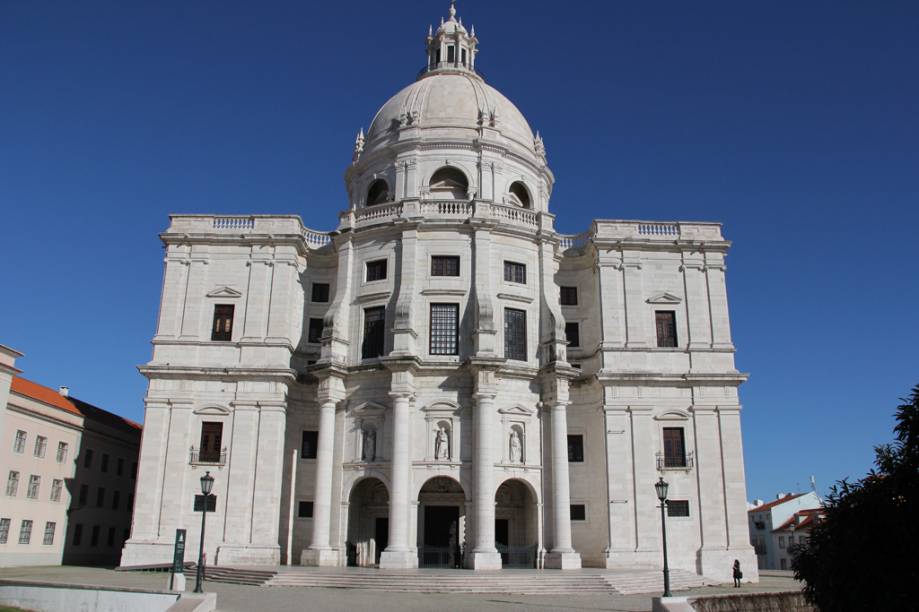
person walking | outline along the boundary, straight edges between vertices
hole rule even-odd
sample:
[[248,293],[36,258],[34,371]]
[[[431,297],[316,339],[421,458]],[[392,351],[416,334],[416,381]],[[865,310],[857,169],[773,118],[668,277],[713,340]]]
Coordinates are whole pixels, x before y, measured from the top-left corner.
[[732,570],[734,585],[735,588],[740,588],[741,584],[741,580],[743,576],[743,574],[740,568],[740,564],[739,560],[735,559],[734,561]]

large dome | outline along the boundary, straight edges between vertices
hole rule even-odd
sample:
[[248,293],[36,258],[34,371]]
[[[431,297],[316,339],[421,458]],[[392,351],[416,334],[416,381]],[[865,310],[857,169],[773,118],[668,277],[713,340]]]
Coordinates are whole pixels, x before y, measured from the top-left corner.
[[484,82],[478,75],[466,71],[429,73],[414,83],[404,88],[385,103],[374,118],[367,136],[367,149],[371,149],[387,140],[392,128],[410,123],[426,129],[443,127],[477,129],[484,124],[499,131],[507,138],[517,141],[529,150],[534,146],[534,135],[527,121],[514,104],[498,91]]

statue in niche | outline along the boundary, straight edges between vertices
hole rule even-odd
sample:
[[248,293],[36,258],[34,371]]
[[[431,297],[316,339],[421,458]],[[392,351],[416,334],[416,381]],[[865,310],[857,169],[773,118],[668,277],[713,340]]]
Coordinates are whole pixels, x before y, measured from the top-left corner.
[[510,435],[510,450],[509,457],[511,463],[522,463],[522,444],[520,435],[516,429],[513,429]]
[[376,436],[375,428],[367,428],[363,430],[362,453],[362,461],[372,462],[375,458]]
[[435,438],[435,459],[439,461],[446,461],[450,459],[449,450],[449,439],[445,427],[441,426],[439,428]]

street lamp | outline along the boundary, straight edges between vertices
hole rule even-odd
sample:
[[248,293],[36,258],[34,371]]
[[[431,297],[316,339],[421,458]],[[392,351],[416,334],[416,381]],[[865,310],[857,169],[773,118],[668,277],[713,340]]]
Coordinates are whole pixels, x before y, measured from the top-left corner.
[[661,503],[660,507],[661,511],[663,554],[663,568],[664,590],[663,597],[671,597],[669,575],[669,570],[667,554],[666,523],[665,509],[669,484],[660,477],[658,482],[654,484],[654,488]]
[[195,593],[203,593],[202,585],[204,577],[204,568],[203,564],[204,550],[205,525],[208,502],[208,498],[213,487],[214,479],[207,470],[205,475],[200,478],[201,490],[203,495],[201,533],[199,547],[199,554],[197,566]]

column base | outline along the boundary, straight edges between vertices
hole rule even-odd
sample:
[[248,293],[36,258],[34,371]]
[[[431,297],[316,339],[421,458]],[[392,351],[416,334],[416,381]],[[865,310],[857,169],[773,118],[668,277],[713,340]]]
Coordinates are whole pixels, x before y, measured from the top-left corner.
[[396,551],[384,550],[381,554],[379,569],[413,569],[418,567],[418,558],[416,553],[410,550],[402,551]]
[[302,551],[300,563],[304,566],[319,567],[335,567],[339,565],[339,555],[337,550],[329,548],[325,549],[315,549],[307,548]]
[[474,551],[466,556],[466,568],[476,570],[500,570],[503,566],[501,556],[497,551],[491,552],[476,552]]
[[241,565],[258,565],[275,566],[280,565],[280,545],[243,545],[225,544],[218,546],[216,557],[213,561],[207,560],[212,565],[224,566]]
[[545,569],[559,569],[563,570],[578,569],[582,567],[580,554],[574,551],[566,552],[551,551],[545,555],[544,562]]

